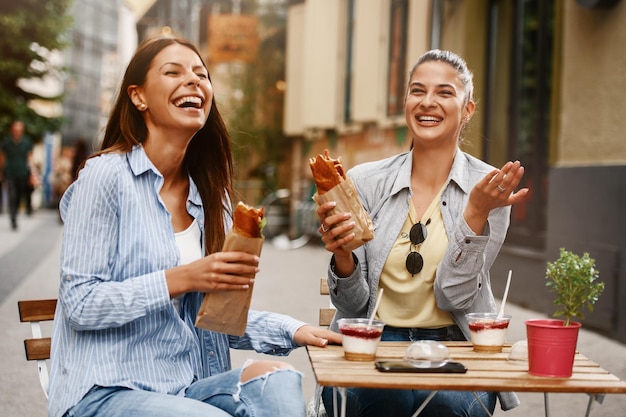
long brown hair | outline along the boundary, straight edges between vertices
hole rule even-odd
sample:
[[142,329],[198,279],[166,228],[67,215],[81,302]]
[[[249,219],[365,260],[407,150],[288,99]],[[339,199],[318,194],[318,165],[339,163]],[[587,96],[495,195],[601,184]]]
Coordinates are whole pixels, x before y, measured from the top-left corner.
[[[184,164],[197,187],[203,203],[205,220],[205,243],[207,254],[221,250],[225,236],[223,211],[230,206],[229,198],[232,194],[233,164],[231,144],[229,135],[213,97],[209,116],[204,126],[196,132],[187,147]],[[147,136],[147,127],[141,113],[133,104],[127,92],[129,85],[143,85],[148,71],[155,56],[166,47],[175,44],[186,46],[198,55],[206,69],[206,65],[196,47],[186,39],[170,37],[149,38],[138,47],[126,70],[113,108],[108,121],[100,151],[93,155],[118,152],[125,153],[131,151],[134,146],[143,143]]]

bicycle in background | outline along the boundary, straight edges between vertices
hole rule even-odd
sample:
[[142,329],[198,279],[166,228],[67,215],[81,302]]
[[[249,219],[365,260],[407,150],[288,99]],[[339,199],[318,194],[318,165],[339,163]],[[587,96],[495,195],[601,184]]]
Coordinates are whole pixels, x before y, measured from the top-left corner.
[[286,189],[279,189],[264,197],[260,204],[265,207],[265,215],[267,222],[263,232],[266,240],[279,249],[288,250],[296,249],[305,245],[310,241],[311,237],[319,238],[319,220],[316,213],[316,204],[313,200],[307,201],[293,201],[290,190]]

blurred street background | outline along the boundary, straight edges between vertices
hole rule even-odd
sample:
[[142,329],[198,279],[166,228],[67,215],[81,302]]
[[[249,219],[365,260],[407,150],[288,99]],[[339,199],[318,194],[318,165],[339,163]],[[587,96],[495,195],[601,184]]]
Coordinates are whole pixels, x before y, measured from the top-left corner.
[[[158,35],[184,36],[197,44],[209,69],[217,103],[233,138],[237,199],[266,207],[268,225],[261,272],[255,294],[254,307],[282,311],[315,324],[318,310],[328,304],[318,293],[318,278],[324,274],[328,255],[318,243],[312,180],[307,160],[327,149],[348,168],[408,150],[411,141],[402,110],[408,74],[417,58],[430,48],[449,49],[464,57],[473,73],[477,111],[464,134],[462,149],[497,167],[509,160],[520,160],[526,169],[524,181],[531,191],[529,200],[513,208],[507,239],[491,272],[494,295],[503,294],[508,270],[514,271],[509,303],[514,318],[509,339],[524,339],[523,318],[552,315],[554,295],[545,288],[545,263],[556,259],[561,248],[593,257],[606,288],[592,311],[585,314],[579,349],[622,379],[626,378],[626,232],[626,140],[626,101],[622,95],[626,88],[626,0],[0,0],[0,140],[5,138],[12,120],[25,121],[25,132],[35,144],[31,167],[33,216],[19,213],[17,230],[11,231],[7,211],[7,183],[0,178],[0,292],[3,330],[0,352],[7,367],[0,375],[0,416],[43,416],[45,407],[36,379],[35,363],[25,363],[20,341],[28,332],[28,326],[17,323],[16,299],[56,296],[61,229],[56,214],[57,202],[75,174],[74,165],[99,148],[110,107],[125,68],[139,41]],[[583,415],[585,396],[554,396],[552,415]],[[507,415],[541,416],[542,396],[525,394],[523,406]],[[288,357],[305,373],[305,396],[311,397],[314,384],[304,349]],[[597,415],[626,416],[624,398],[609,396]]]
[[[53,210],[40,210],[24,220],[19,231],[11,234],[6,216],[0,216],[0,237],[12,236],[0,240],[0,355],[4,367],[0,375],[0,417],[46,417],[46,402],[38,380],[36,363],[25,361],[22,339],[30,337],[30,325],[19,322],[17,301],[21,299],[56,298],[59,275],[59,260],[62,229]],[[257,276],[251,308],[287,314],[312,324],[317,324],[319,308],[328,307],[328,298],[319,295],[319,279],[324,276],[330,256],[318,242],[312,241],[300,248],[289,250],[281,249],[267,240],[262,250],[260,272]],[[579,335],[578,350],[622,379],[626,379],[626,345],[584,329]],[[551,417],[583,416],[587,405],[586,394],[549,394]],[[526,417],[543,416],[543,395],[539,393],[520,394],[522,405],[512,411],[504,413],[497,407],[495,416]],[[509,342],[525,339],[524,319],[541,318],[542,314],[507,303],[506,313],[513,316],[507,336]],[[310,400],[314,395],[315,381],[304,347],[283,358],[304,373],[303,385],[305,400]],[[607,395],[602,405],[595,404],[592,416],[623,416],[626,409],[626,395]],[[264,356],[248,351],[232,351],[234,366],[241,366],[247,358]],[[516,275],[514,270],[510,292],[518,291],[524,284],[524,277]]]
[[[548,314],[554,312],[553,297],[545,288],[545,264],[558,258],[560,248],[593,258],[607,289],[585,318],[584,326],[625,344],[626,338],[626,282],[626,140],[625,99],[626,0],[144,0],[27,0],[0,4],[0,137],[5,137],[12,119],[24,120],[26,133],[35,144],[31,168],[34,188],[31,196],[36,206],[53,209],[85,156],[98,149],[114,96],[124,70],[138,43],[154,35],[182,36],[196,43],[209,69],[217,103],[233,139],[237,198],[253,205],[267,205],[268,217],[276,220],[268,233],[289,235],[286,245],[297,248],[317,228],[311,200],[315,188],[307,161],[328,149],[331,156],[341,158],[345,169],[408,150],[411,140],[402,110],[408,74],[418,57],[431,48],[449,49],[464,57],[474,75],[475,116],[463,133],[462,149],[498,168],[511,159],[525,165],[524,186],[531,190],[528,200],[513,207],[507,239],[492,272],[503,277],[511,267],[526,283],[510,297],[519,305]],[[505,280],[495,280],[494,291],[503,293]]]

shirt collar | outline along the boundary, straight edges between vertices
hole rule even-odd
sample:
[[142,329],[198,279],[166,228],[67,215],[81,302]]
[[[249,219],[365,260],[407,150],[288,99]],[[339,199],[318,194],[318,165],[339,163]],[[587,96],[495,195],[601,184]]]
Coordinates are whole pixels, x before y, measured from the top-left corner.
[[[158,177],[162,178],[162,175],[147,156],[144,149],[141,145],[135,145],[130,152],[127,153],[127,159],[131,170],[135,176],[139,176],[148,171],[154,172]],[[188,197],[188,201],[199,207],[203,204],[197,187],[190,175],[189,180],[190,185]]]
[[127,153],[127,159],[132,172],[135,176],[139,176],[148,171],[152,171],[160,177],[162,177],[162,175],[147,156],[144,149],[141,145],[135,145],[130,152]]
[[460,189],[467,194],[471,191],[469,170],[470,169],[468,160],[464,153],[458,148],[457,148],[447,183],[455,182]]
[[394,195],[398,193],[404,189],[410,189],[411,174],[413,159],[413,149],[400,156],[401,160],[396,179],[392,187],[391,194]]
[[[463,152],[458,148],[457,148],[449,176],[446,185],[453,181],[464,193],[469,193],[470,190],[469,177],[468,173],[469,167],[468,161]],[[397,177],[392,188],[392,196],[404,189],[410,189],[410,182],[413,159],[413,148],[410,151],[402,155]]]

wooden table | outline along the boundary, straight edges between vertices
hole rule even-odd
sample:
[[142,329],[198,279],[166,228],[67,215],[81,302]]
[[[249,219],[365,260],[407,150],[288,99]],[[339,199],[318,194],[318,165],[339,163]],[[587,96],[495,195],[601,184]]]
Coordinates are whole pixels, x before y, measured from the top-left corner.
[[[591,395],[586,413],[589,415],[593,401],[608,393],[626,393],[626,383],[577,352],[572,378],[562,378],[540,377],[530,375],[527,371],[527,365],[514,364],[507,359],[512,345],[506,345],[501,353],[475,353],[470,342],[445,342],[449,350],[451,359],[463,363],[469,370],[464,374],[452,374],[386,373],[377,371],[374,366],[374,362],[360,362],[348,361],[343,358],[343,350],[341,346],[328,346],[324,348],[309,346],[307,350],[318,385],[338,388],[341,395],[345,395],[345,388],[350,387],[436,390],[493,391],[544,392],[546,417],[549,415],[549,410],[547,393],[585,393]],[[402,359],[409,343],[405,342],[380,342],[377,353],[377,360]]]

